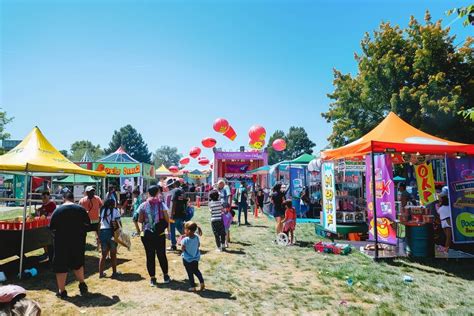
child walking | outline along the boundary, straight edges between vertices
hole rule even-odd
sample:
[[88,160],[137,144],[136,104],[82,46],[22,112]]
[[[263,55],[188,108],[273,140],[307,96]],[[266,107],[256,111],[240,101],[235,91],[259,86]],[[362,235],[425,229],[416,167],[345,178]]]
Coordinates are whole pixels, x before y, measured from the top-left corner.
[[226,232],[223,219],[224,211],[223,203],[220,201],[219,192],[216,190],[212,190],[209,195],[209,206],[211,214],[211,222],[212,228],[215,238],[217,249],[219,251],[224,251],[226,244]]
[[[191,287],[187,290],[193,292],[200,290],[201,291],[205,290],[205,286],[203,277],[200,271],[198,266],[200,258],[200,239],[196,234],[196,230],[200,236],[202,232],[195,222],[187,221],[184,227],[184,232],[186,237],[182,240],[181,244],[182,252],[183,264],[185,268],[188,275],[189,281]],[[194,275],[197,277],[200,283],[200,287],[196,289],[196,285],[194,281]]]
[[283,228],[283,233],[284,233],[290,237],[290,244],[293,245],[294,243],[294,232],[296,225],[296,210],[293,208],[291,200],[287,200],[284,202],[285,210],[285,216],[283,222],[282,220]]

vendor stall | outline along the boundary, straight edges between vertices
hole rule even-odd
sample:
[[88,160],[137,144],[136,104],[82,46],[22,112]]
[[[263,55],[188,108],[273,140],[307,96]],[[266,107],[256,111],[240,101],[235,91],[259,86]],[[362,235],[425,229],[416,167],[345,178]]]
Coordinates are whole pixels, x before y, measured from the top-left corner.
[[[71,174],[79,174],[100,177],[104,177],[106,173],[82,169],[67,159],[48,141],[36,126],[21,143],[4,155],[0,156],[0,171],[3,172],[23,175],[25,179],[23,192],[28,192],[28,185],[32,176],[50,176],[60,174],[70,175]],[[46,246],[51,243],[51,236],[48,229],[49,219],[45,218],[27,217],[28,194],[24,194],[23,207],[23,214],[22,218],[11,221],[2,221],[0,225],[0,259],[9,257],[12,255],[18,255],[20,259],[19,271],[22,272],[23,262],[23,257],[25,252]]]
[[[411,164],[418,167],[418,188],[421,201],[415,204],[427,204],[436,200],[434,189],[432,166],[425,164],[432,160],[444,161],[448,170],[448,187],[450,198],[452,232],[459,237],[453,239],[454,243],[474,242],[469,226],[472,221],[466,219],[474,217],[474,204],[470,196],[474,191],[473,178],[468,177],[473,173],[474,165],[470,156],[474,155],[474,145],[453,142],[430,135],[411,126],[393,113],[389,113],[381,123],[365,136],[343,147],[322,152],[323,166],[323,197],[324,201],[323,210],[326,229],[336,232],[336,195],[334,183],[334,166],[340,159],[365,162],[366,170],[366,178],[365,195],[367,203],[367,222],[369,226],[369,238],[375,242],[374,253],[375,260],[379,258],[379,244],[399,245],[399,226],[405,226],[406,230],[404,247],[410,255],[432,256],[433,239],[430,226],[433,220],[430,216],[419,208],[411,208],[401,204],[398,213],[394,193],[393,164]],[[449,176],[453,174],[462,180],[458,182]],[[457,205],[459,198],[462,203]]]
[[227,152],[214,149],[213,183],[217,182],[219,179],[224,178],[231,182],[239,182],[244,179],[249,181],[253,178],[249,171],[267,165],[268,163],[268,155],[266,151],[255,151]]

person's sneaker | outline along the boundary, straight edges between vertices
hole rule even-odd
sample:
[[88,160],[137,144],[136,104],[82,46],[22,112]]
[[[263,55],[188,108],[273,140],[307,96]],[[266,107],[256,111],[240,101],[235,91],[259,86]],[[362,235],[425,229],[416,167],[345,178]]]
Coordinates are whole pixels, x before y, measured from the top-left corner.
[[225,244],[225,248],[229,248],[229,246],[228,242],[225,242],[224,246]]
[[122,273],[118,271],[114,272],[113,272],[111,276],[112,278],[116,278],[120,276]]
[[202,283],[200,285],[200,291],[204,291],[205,289],[205,285],[206,284]]
[[169,284],[171,281],[171,277],[170,279],[169,275],[165,275],[164,278],[164,282],[165,284]]
[[106,273],[104,272],[100,274],[99,273],[99,278],[105,278],[106,277]]
[[177,251],[177,246],[169,246],[171,247],[167,248],[168,251]]
[[81,296],[84,296],[88,294],[89,293],[88,289],[88,285],[87,287],[86,283],[83,282],[79,284],[79,288]]
[[251,224],[248,222],[245,223],[246,226],[250,226]]
[[155,279],[154,277],[150,279],[150,285],[151,287],[155,287],[157,286],[157,282],[156,277]]
[[68,296],[66,289],[65,291],[59,292],[56,294],[56,298],[57,297],[61,299],[65,299],[69,297]]

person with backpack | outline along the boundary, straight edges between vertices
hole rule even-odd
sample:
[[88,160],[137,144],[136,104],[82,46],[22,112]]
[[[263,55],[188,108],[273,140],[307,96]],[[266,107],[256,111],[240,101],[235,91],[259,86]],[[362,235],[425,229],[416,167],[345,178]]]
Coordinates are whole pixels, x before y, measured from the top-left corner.
[[238,224],[240,227],[241,223],[241,214],[244,213],[244,215],[245,225],[249,225],[247,217],[248,207],[248,192],[246,187],[246,183],[245,181],[241,181],[241,183],[240,187],[236,190],[235,200],[238,207]]
[[104,273],[106,258],[110,252],[110,255],[113,273],[112,274],[112,278],[116,278],[119,274],[117,271],[117,243],[114,239],[114,231],[119,228],[120,222],[120,214],[119,210],[115,206],[115,201],[112,199],[108,199],[104,204],[100,211],[100,228],[98,233],[101,246],[101,257],[99,263],[99,278],[103,278],[107,275]]
[[163,275],[164,283],[169,283],[171,280],[168,274],[168,263],[166,255],[166,237],[165,230],[169,228],[170,221],[167,207],[159,195],[160,188],[155,185],[149,187],[148,192],[148,199],[140,205],[139,210],[138,222],[142,224],[141,239],[145,249],[146,257],[147,270],[150,277],[150,286],[157,286],[156,274],[155,257],[156,255],[158,258]]
[[170,178],[168,185],[171,189],[170,193],[171,199],[171,207],[170,205],[171,213],[170,235],[171,245],[168,249],[170,251],[176,251],[177,247],[176,230],[182,235],[185,233],[183,227],[186,216],[187,200],[185,196],[184,191],[181,189],[179,181],[174,180]]

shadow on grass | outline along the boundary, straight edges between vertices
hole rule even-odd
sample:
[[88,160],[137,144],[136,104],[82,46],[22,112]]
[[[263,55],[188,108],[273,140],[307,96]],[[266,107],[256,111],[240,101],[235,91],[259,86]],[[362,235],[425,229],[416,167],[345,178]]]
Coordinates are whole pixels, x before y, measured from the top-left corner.
[[269,228],[269,226],[265,225],[254,225],[250,224],[252,225],[242,225],[241,227],[257,228]]
[[120,298],[116,295],[109,297],[99,293],[89,293],[88,295],[84,296],[77,295],[72,297],[68,297],[68,298],[64,300],[79,307],[109,307],[114,305],[120,302]]
[[243,246],[251,246],[254,244],[240,241],[235,241],[237,242],[231,242],[231,244],[237,244]]
[[[219,291],[210,289],[207,289],[204,291],[195,292],[195,294],[208,299],[219,299],[236,300],[236,298],[232,296],[230,292]],[[168,284],[158,284],[158,288],[168,289],[176,291],[190,292],[187,290],[190,286],[187,281],[178,280],[174,280]]]
[[314,246],[314,241],[296,241],[296,244],[294,244],[298,247],[305,248],[313,248]]
[[119,281],[126,282],[136,282],[144,280],[145,278],[141,275],[137,273],[123,273],[113,278]]
[[239,255],[245,255],[246,253],[246,252],[240,249],[238,250],[229,249],[225,249],[224,253],[234,254]]
[[[474,266],[474,260],[470,259],[465,259],[457,260],[453,259],[449,260],[441,259],[426,259],[424,260],[409,261],[407,260],[399,260],[387,261],[387,264],[394,266],[401,267],[407,267],[418,270],[423,272],[432,274],[437,275],[445,275],[458,277],[467,280],[474,280],[474,271],[472,267]],[[439,271],[440,270],[444,271],[444,273]]]

